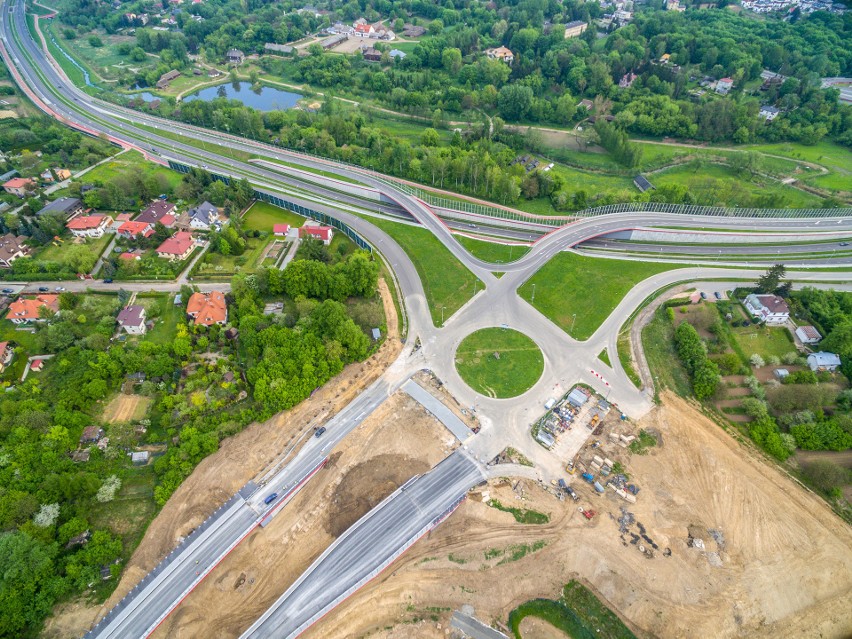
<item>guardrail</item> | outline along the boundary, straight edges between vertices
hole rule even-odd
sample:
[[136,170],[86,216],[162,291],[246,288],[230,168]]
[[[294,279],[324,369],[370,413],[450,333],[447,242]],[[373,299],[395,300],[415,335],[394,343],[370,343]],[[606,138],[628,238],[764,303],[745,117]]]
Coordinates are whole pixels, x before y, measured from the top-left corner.
[[823,218],[852,216],[852,208],[789,209],[732,208],[645,202],[637,202],[609,205],[587,209],[577,213],[577,217],[592,217],[610,214],[632,212],[653,212],[674,214],[725,217],[769,218]]
[[[255,189],[252,194],[254,198],[292,211],[298,214],[312,219],[333,227],[344,234],[360,248],[372,253],[373,249],[371,245],[353,229],[343,222],[330,215],[285,199],[269,192]],[[190,172],[193,167],[168,158],[169,167],[177,172],[185,174]],[[226,175],[219,174],[208,170],[214,180],[230,185],[232,178]]]

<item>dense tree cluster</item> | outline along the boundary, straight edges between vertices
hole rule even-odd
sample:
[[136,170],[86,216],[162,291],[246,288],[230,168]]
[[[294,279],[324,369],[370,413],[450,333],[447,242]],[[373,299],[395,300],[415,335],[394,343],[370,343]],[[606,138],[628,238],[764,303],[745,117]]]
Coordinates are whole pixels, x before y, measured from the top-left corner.
[[682,322],[675,330],[675,342],[678,355],[692,378],[693,391],[698,399],[705,399],[712,396],[715,392],[720,379],[718,365],[708,358],[705,346],[694,327],[689,322]]
[[794,300],[804,308],[825,337],[820,344],[821,349],[838,354],[841,359],[841,370],[847,378],[852,379],[852,294],[843,292],[820,290],[810,287],[806,287],[794,295]]

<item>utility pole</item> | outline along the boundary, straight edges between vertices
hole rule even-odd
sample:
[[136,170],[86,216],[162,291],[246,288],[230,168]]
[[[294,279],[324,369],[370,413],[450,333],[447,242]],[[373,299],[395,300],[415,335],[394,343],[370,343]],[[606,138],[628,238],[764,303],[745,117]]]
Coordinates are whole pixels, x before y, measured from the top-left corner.
[[534,282],[532,285],[532,295],[531,302],[534,303],[535,293],[535,288],[536,284]]
[[444,324],[444,312],[446,307],[444,306],[442,306],[441,325],[443,328]]
[[572,316],[572,322],[571,329],[571,333],[573,333],[574,328],[574,324],[576,320],[576,314],[575,312]]

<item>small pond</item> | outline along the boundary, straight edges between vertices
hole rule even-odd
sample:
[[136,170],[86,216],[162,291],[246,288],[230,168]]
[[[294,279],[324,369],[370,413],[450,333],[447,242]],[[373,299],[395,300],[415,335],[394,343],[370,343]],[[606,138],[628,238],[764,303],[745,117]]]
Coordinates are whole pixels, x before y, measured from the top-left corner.
[[260,111],[283,110],[293,108],[303,96],[300,94],[262,85],[254,91],[250,82],[243,81],[236,83],[227,83],[202,89],[184,97],[182,101],[189,102],[195,100],[211,101],[217,98],[224,98],[242,101],[244,105]]

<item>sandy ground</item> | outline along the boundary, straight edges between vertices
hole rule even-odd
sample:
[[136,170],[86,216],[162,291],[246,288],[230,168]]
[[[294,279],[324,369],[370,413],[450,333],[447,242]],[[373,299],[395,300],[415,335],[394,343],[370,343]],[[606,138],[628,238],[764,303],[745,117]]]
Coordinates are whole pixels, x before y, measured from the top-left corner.
[[[341,409],[382,374],[389,364],[397,358],[402,348],[397,328],[396,312],[385,280],[379,280],[379,289],[387,317],[388,335],[380,349],[365,362],[350,365],[307,400],[290,410],[279,414],[265,422],[252,424],[238,434],[222,442],[219,451],[202,461],[192,474],[180,487],[149,526],[141,543],[132,556],[117,588],[104,605],[91,605],[82,598],[58,607],[44,625],[43,637],[62,639],[72,636],[82,636],[96,620],[111,608],[187,534],[201,523],[240,488],[274,462],[280,452],[290,447],[294,440]],[[207,581],[219,579],[215,571]],[[247,547],[256,534],[242,544]]]
[[556,628],[547,622],[534,617],[526,617],[521,622],[519,629],[524,639],[570,639],[569,635]]
[[[266,610],[334,539],[412,476],[426,471],[449,453],[454,445],[453,437],[418,404],[404,393],[398,392],[333,451],[329,463],[291,503],[267,527],[252,534],[185,600],[152,637],[237,637]],[[401,423],[406,425],[404,437],[398,430]]]
[[[640,636],[677,637],[847,637],[852,627],[852,531],[819,500],[677,397],[667,394],[662,405],[639,425],[659,431],[663,443],[644,456],[608,452],[610,457],[625,464],[632,480],[642,487],[637,505],[629,505],[610,492],[599,497],[577,478],[571,480],[581,497],[579,505],[593,508],[600,514],[587,522],[572,501],[561,502],[527,479],[514,491],[503,482],[487,489],[504,503],[550,513],[550,523],[540,526],[520,525],[508,514],[490,508],[474,493],[446,523],[416,545],[386,572],[303,636],[313,639],[355,637],[444,637],[452,609],[469,603],[485,623],[505,621],[511,608],[534,597],[557,597],[566,581],[577,577],[598,593]],[[515,562],[500,565],[486,557],[487,550],[544,540],[546,547]],[[631,545],[631,535],[643,534],[658,546],[653,559],[637,549],[640,544],[652,549],[645,539]],[[616,520],[626,505],[636,521],[623,535]],[[689,531],[706,542],[704,551],[688,546]],[[707,529],[721,533],[717,542]]]
[[128,395],[120,392],[105,408],[102,417],[103,420],[110,423],[125,422],[142,419],[144,417],[151,402],[151,398],[138,395]]

